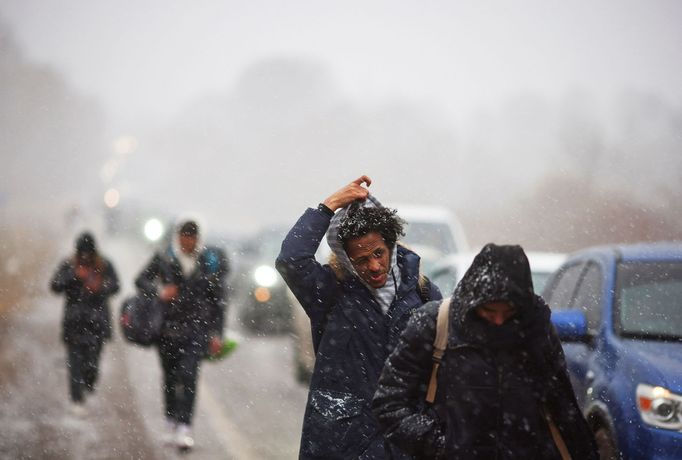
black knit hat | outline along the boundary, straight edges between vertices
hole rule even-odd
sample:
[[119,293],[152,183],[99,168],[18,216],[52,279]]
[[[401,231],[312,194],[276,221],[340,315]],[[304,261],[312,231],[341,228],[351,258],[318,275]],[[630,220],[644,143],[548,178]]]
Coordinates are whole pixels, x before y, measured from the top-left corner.
[[92,254],[96,253],[96,245],[94,237],[91,233],[87,232],[82,232],[79,236],[76,241],[76,249],[77,253],[82,254]]

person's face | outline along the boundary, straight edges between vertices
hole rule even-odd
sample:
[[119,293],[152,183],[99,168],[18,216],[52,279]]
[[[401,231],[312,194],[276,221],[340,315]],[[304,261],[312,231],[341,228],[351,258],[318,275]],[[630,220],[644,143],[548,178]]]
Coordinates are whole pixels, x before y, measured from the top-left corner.
[[197,243],[197,235],[188,235],[180,234],[179,237],[180,247],[183,253],[188,255],[193,253],[196,247]]
[[345,250],[350,259],[353,266],[361,278],[370,286],[375,289],[384,286],[387,280],[390,261],[390,251],[380,234],[377,232],[371,232],[363,236],[350,240],[346,243]]
[[475,311],[478,316],[493,325],[500,326],[510,319],[516,312],[516,308],[507,302],[499,301],[497,302],[490,302],[476,307]]

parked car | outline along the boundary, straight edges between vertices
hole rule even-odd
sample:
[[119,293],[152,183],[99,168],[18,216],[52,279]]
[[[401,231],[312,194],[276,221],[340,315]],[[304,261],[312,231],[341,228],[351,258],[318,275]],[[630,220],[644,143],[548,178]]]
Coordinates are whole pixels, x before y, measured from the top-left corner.
[[241,325],[248,331],[256,333],[273,334],[289,332],[291,330],[292,308],[287,292],[288,288],[276,270],[274,264],[285,234],[288,229],[278,227],[265,229],[244,243],[241,249],[242,261],[238,268],[238,273],[233,276],[234,298],[231,304],[238,309],[238,314]]
[[[462,227],[455,215],[443,207],[435,206],[402,205],[398,204],[388,206],[398,210],[398,215],[406,221],[405,236],[399,241],[419,254],[421,258],[422,273],[427,273],[433,263],[448,254],[468,251],[468,244]],[[309,381],[314,367],[314,356],[309,319],[300,304],[289,290],[290,302],[293,306],[293,330],[295,369],[297,379],[304,383]],[[331,251],[325,239],[315,257],[323,264],[327,262]]]
[[[470,252],[465,253],[452,254],[434,263],[426,274],[439,288],[445,297],[453,293],[455,287],[471,264],[476,253]],[[530,251],[526,253],[529,260],[534,288],[536,292],[541,292],[552,273],[559,268],[567,256],[561,253],[547,252],[536,252]]]
[[682,245],[670,243],[599,247],[585,250],[571,256],[549,281],[543,295],[553,309],[552,319],[562,340],[569,370],[579,403],[596,437],[602,459],[682,459]]

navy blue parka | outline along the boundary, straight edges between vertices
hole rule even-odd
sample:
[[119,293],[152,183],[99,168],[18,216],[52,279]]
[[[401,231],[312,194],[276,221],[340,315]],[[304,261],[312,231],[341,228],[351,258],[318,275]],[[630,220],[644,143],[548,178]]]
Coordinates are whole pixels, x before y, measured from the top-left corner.
[[[377,382],[386,358],[395,346],[413,310],[423,305],[418,286],[420,256],[398,245],[397,261],[401,279],[395,299],[385,314],[366,286],[356,277],[347,273],[341,274],[330,266],[318,263],[314,256],[329,226],[331,216],[322,210],[308,208],[286,236],[276,263],[277,268],[310,318],[316,359],[305,413],[299,459],[357,459],[410,458],[387,443],[382,436],[370,406]],[[428,298],[437,300],[442,296],[435,285],[429,284]]]

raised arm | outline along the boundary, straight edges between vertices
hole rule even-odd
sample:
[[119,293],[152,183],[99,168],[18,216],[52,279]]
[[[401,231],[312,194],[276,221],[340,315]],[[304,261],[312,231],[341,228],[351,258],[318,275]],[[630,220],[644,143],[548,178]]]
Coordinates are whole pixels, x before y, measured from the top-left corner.
[[64,292],[68,289],[77,289],[81,286],[81,282],[76,278],[73,265],[69,260],[66,260],[61,263],[51,281],[50,286],[53,292],[58,293]]
[[286,236],[282,244],[281,251],[276,261],[277,269],[284,279],[311,319],[314,327],[322,322],[330,306],[338,284],[329,266],[323,266],[316,261],[315,254],[328,228],[335,211],[340,208],[344,207],[356,200],[363,200],[368,196],[368,191],[362,184],[371,184],[371,179],[366,176],[362,176],[335,192],[323,201],[316,209],[310,208],[306,210]]

